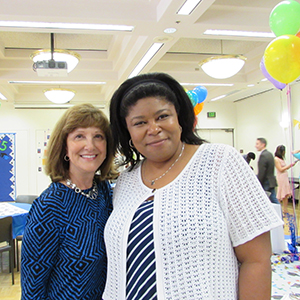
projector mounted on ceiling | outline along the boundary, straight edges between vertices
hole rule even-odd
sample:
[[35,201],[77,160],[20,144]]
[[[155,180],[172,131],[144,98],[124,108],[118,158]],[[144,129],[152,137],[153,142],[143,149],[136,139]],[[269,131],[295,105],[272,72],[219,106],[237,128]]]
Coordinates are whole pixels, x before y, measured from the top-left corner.
[[67,63],[64,61],[45,60],[43,61],[38,61],[33,64],[33,70],[37,72],[38,76],[43,77],[67,77]]

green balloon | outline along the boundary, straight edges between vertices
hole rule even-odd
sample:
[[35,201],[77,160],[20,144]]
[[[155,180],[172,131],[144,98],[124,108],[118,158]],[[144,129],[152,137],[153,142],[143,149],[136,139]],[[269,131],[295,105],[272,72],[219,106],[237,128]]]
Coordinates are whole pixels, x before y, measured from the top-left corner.
[[270,15],[269,19],[269,23],[270,27],[273,32],[277,37],[283,35],[296,35],[300,28],[300,4],[296,1],[291,0],[287,0],[281,2],[274,7]]

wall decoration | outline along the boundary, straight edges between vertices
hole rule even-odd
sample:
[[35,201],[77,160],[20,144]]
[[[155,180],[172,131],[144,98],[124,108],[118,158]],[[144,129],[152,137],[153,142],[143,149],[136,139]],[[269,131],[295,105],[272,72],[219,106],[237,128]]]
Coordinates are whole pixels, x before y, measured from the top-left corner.
[[0,191],[0,201],[14,201],[16,197],[16,187],[15,164],[15,133],[0,133]]

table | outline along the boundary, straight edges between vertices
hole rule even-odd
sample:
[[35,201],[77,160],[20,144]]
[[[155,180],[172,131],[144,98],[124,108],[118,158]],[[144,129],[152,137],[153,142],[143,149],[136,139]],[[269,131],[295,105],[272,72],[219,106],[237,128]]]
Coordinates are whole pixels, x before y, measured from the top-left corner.
[[26,223],[27,216],[30,209],[31,208],[31,204],[25,203],[4,202],[0,203],[0,218],[2,218],[8,216],[12,216],[13,220],[12,222],[13,238],[14,239],[19,235],[23,235]]

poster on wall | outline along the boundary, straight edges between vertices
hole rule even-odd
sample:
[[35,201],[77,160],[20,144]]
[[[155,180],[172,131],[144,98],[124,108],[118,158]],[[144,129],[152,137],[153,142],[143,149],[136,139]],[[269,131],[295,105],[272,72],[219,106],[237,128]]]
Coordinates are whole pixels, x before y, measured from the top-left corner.
[[0,201],[14,201],[16,196],[15,171],[15,133],[0,133]]

